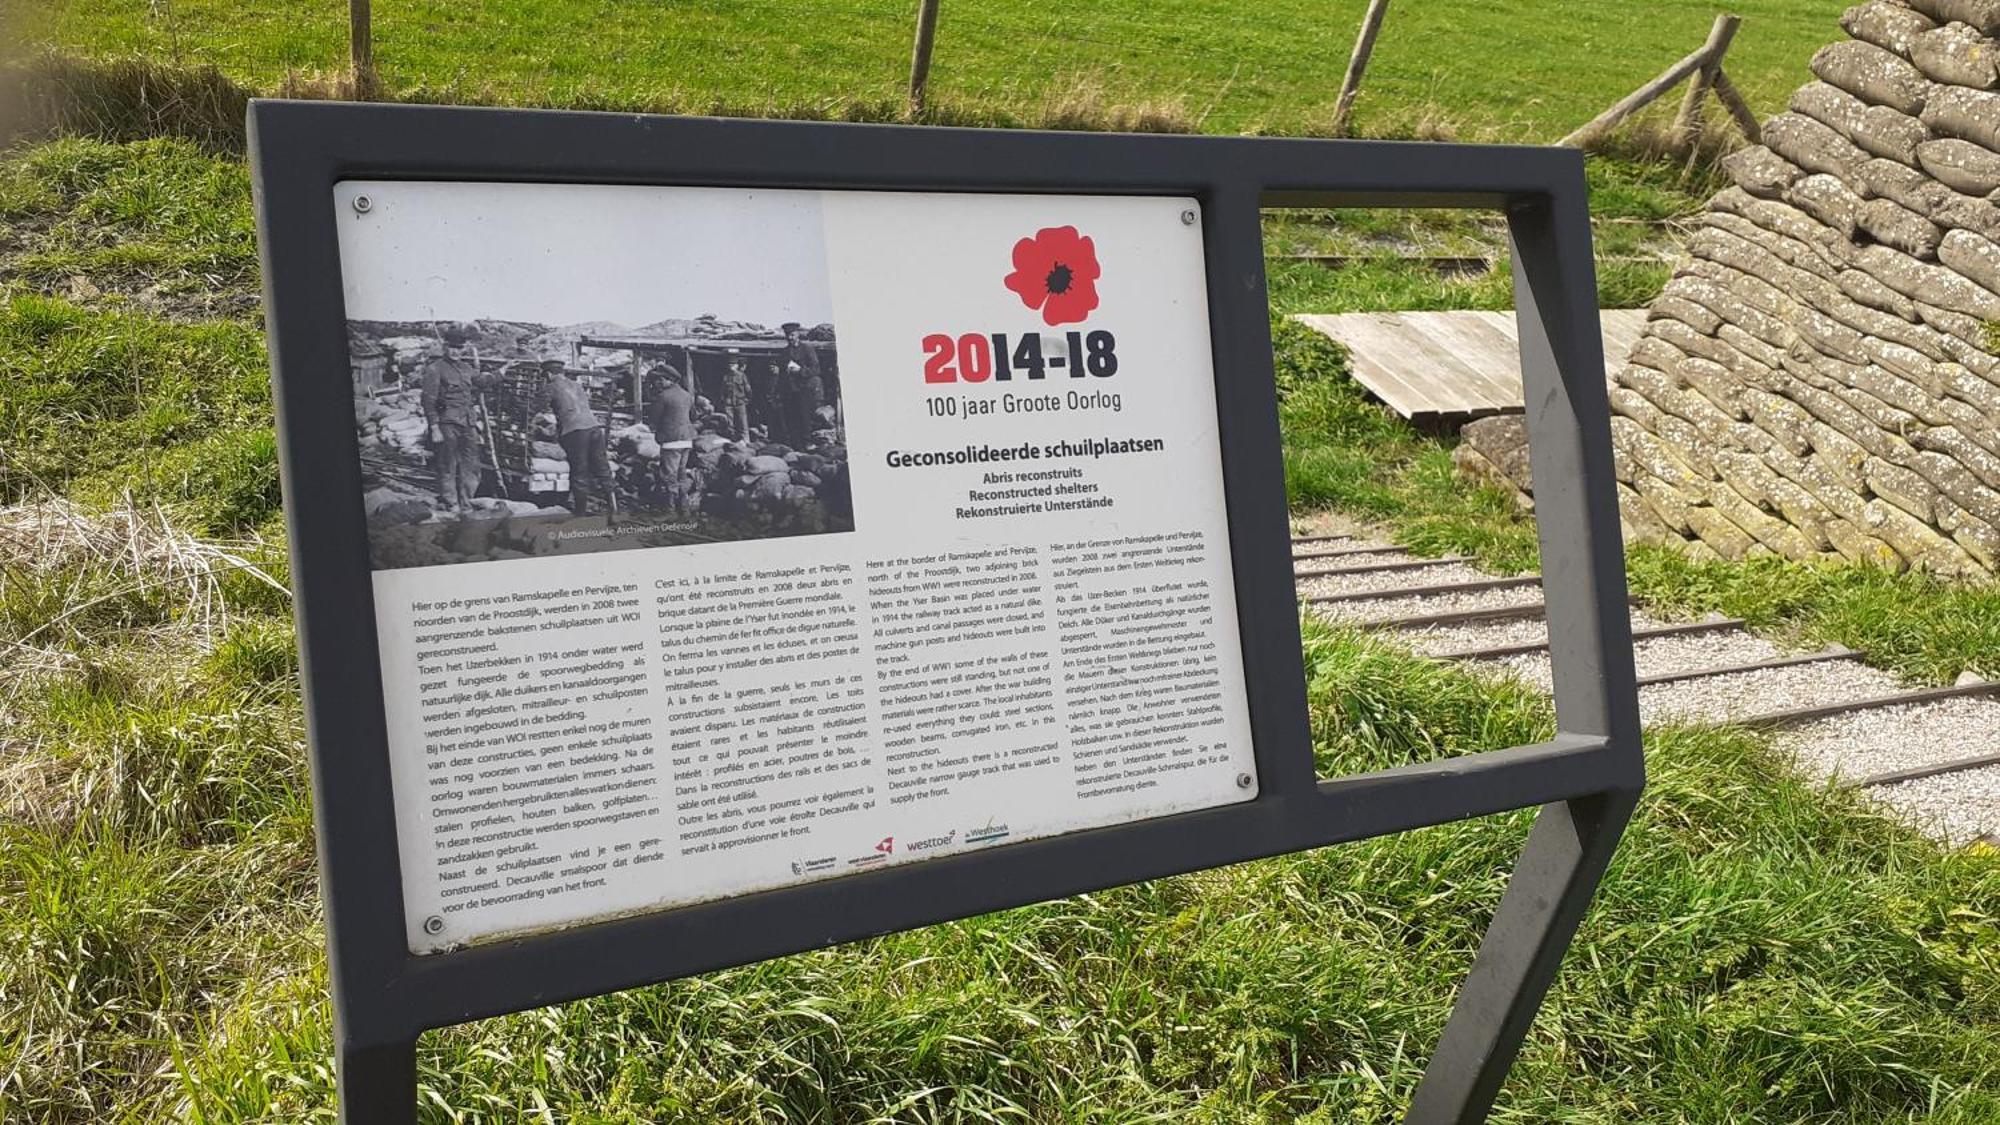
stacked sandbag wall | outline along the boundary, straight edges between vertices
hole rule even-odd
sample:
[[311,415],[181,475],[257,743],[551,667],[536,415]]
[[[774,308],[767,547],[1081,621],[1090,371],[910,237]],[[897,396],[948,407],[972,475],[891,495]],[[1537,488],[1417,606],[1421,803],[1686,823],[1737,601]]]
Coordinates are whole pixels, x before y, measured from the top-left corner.
[[[1847,10],[1841,24],[1853,38],[1821,49],[1809,64],[1815,76],[1763,130],[1763,141],[1723,161],[1734,185],[1715,197],[1689,244],[1690,257],[1651,307],[1647,329],[1610,386],[1621,506],[1630,534],[1732,559],[1770,551],[1797,560],[1834,556],[1958,576],[1990,575],[2000,566],[2000,132],[2000,0],[1874,0]],[[1506,470],[1502,423],[1474,423],[1458,459],[1467,474],[1529,488],[1522,472]]]

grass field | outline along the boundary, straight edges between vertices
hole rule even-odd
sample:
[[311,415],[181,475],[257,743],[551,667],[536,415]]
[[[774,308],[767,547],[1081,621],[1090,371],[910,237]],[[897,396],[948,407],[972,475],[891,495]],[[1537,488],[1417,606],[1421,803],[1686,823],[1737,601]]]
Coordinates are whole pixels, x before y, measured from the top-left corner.
[[[0,505],[0,550],[0,1121],[73,1125],[330,1121],[330,1031],[247,182],[240,159],[164,138],[125,145],[73,137],[0,156]],[[1386,1122],[1398,1120],[1526,828],[1517,814],[1081,897],[432,1034],[421,1046],[426,1122]],[[1500,1101],[1498,1122],[1987,1125],[2000,1114],[2000,868],[1992,853],[1948,853],[1857,803],[1794,778],[1755,735],[1669,728],[1651,733],[1649,794]],[[380,53],[390,89],[522,101],[839,106],[897,101],[911,12],[884,4],[552,5],[511,0],[493,5],[377,4]],[[1041,116],[1055,99],[1117,112],[1145,102],[1207,129],[1319,130],[1361,6],[1173,4],[1037,9],[1014,1],[944,10],[936,82],[961,111]],[[1709,8],[1591,2],[1395,6],[1360,118],[1367,131],[1546,140],[1700,42]],[[1446,444],[1417,435],[1360,396],[1337,349],[1303,329],[1275,323],[1291,502],[1382,519],[1420,552],[1466,551],[1506,570],[1535,566],[1533,527],[1504,498],[1454,483]],[[1807,641],[1840,640],[1926,682],[2000,668],[2000,593],[1850,567],[1696,564],[1641,550],[1629,568],[1636,592],[1676,610],[1722,609]],[[1305,651],[1321,772],[1351,772],[1543,737],[1546,701],[1341,631],[1309,625]],[[1392,259],[1402,251],[1487,256],[1504,244],[1491,215],[1345,212],[1272,216],[1267,252],[1382,255],[1345,271],[1275,257],[1269,266],[1274,310],[1506,306],[1505,274],[1452,281]],[[76,0],[39,13],[41,41],[98,55],[210,61],[258,87],[341,62],[340,6]],[[1589,166],[1605,303],[1644,302],[1669,268],[1649,261],[1714,184],[1678,162],[1593,158]],[[1839,7],[1762,0],[1748,8],[1730,69],[1764,109],[1798,82]]]
[[[330,1111],[329,1034],[289,614],[256,321],[238,302],[255,283],[240,164],[170,140],[121,145],[74,139],[34,148],[0,164],[7,292],[0,302],[9,498],[79,497],[82,515],[9,510],[0,596],[0,901],[0,1119],[65,1125],[325,1121]],[[438,1033],[422,1044],[428,1122],[1394,1121],[1408,1096],[1526,825],[1514,815],[1094,895]],[[1791,779],[1761,741],[1744,733],[1665,730],[1651,737],[1652,791],[1502,1099],[1498,1121],[1977,1125],[2000,1115],[2000,864],[1981,854],[1949,854],[1843,798]],[[1330,344],[1280,322],[1277,335],[1293,500],[1386,518],[1424,550],[1467,549],[1504,564],[1533,565],[1532,529],[1499,498],[1452,485],[1445,450],[1363,401]],[[1343,632],[1313,628],[1306,645],[1321,770],[1335,774],[1538,738],[1549,729],[1546,702]],[[1773,627],[1831,632],[1887,622],[1909,670],[1939,677],[1998,652],[1994,597],[1866,572],[1776,567],[1677,574],[1661,567],[1655,588],[1685,599],[1761,603]],[[81,459],[65,456],[78,432],[115,435]],[[1468,237],[1461,218],[1441,217],[1440,237]]]
[[[377,67],[390,91],[422,89],[526,103],[670,101],[774,106],[901,102],[914,24],[915,0],[745,0],[700,4],[510,1],[477,4],[413,0],[375,5]],[[1126,0],[1057,6],[1009,0],[960,5],[946,1],[941,10],[932,81],[939,104],[1022,111],[1069,99],[1168,106],[1204,130],[1324,131],[1364,6],[1363,0],[1276,0],[1251,6],[1217,0]],[[1466,138],[1544,142],[1562,135],[1703,42],[1717,5],[1683,0],[1647,4],[1641,19],[1627,0],[1470,1],[1392,6],[1356,118],[1366,132],[1402,135],[1440,127]],[[271,0],[65,0],[20,14],[29,39],[85,53],[213,63],[232,76],[269,89],[288,72],[328,74],[346,66],[344,5],[291,5]],[[1807,56],[1834,35],[1841,3],[1747,0],[1727,7],[1744,17],[1727,68],[1755,106],[1769,114],[1804,77]]]

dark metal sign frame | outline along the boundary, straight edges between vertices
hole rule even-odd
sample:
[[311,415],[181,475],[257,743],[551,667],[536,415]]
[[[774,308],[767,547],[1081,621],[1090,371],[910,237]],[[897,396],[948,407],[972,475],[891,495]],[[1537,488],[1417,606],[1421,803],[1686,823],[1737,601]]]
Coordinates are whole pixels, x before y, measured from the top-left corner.
[[[259,100],[248,114],[329,945],[341,1121],[414,1122],[417,1036],[428,1030],[1072,894],[1530,806],[1541,810],[1409,1112],[1410,1122],[1470,1122],[1484,1119],[1635,805],[1644,778],[1582,158],[1565,148],[1029,132]],[[420,957],[407,950],[357,445],[349,419],[350,377],[332,188],[345,178],[643,184],[962,192],[1190,195],[1201,201],[1220,440],[1259,796],[1241,804],[1096,829]],[[1509,225],[1559,733],[1546,742],[1326,781],[1314,775],[1294,593],[1258,209],[1271,206],[1477,207],[1504,210]]]

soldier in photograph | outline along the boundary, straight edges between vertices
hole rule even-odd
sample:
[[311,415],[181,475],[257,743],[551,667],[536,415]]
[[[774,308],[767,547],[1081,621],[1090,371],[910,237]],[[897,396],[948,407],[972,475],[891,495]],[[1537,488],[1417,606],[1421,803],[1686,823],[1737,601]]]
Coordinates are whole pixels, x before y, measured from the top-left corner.
[[788,443],[796,447],[803,447],[819,424],[817,412],[823,402],[824,390],[817,351],[804,339],[802,326],[796,322],[787,322],[781,326],[787,340],[779,362]]
[[442,512],[455,513],[466,511],[478,491],[482,475],[479,393],[496,385],[496,376],[479,371],[473,364],[447,355],[430,360],[422,370],[420,400],[433,452]]
[[645,420],[660,448],[658,467],[660,482],[668,493],[673,510],[678,514],[685,514],[689,507],[687,469],[694,439],[697,435],[695,398],[686,387],[681,373],[671,365],[661,364],[652,369],[648,378],[650,400],[647,404]]
[[560,359],[549,359],[542,363],[549,405],[555,416],[558,438],[568,460],[572,511],[578,515],[590,514],[596,505],[608,505],[613,484],[606,448],[606,429],[593,410],[587,390],[566,373],[565,365]]
[[749,408],[753,395],[752,386],[746,370],[745,362],[740,356],[731,356],[728,362],[721,394],[721,410],[730,420],[736,431],[737,440],[747,441],[749,437]]
[[787,402],[784,390],[784,374],[781,361],[762,360],[757,363],[756,373],[752,375],[754,414],[763,419],[766,441],[781,441],[786,439],[787,413]]

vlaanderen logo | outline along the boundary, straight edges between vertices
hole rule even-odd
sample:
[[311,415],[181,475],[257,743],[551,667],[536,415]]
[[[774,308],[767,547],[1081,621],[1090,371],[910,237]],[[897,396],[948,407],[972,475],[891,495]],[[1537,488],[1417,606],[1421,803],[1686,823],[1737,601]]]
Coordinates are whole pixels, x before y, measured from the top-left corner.
[[1099,303],[1095,285],[1101,273],[1092,238],[1080,234],[1074,226],[1041,228],[1033,238],[1020,238],[1012,252],[1013,271],[1003,280],[1006,287],[1017,294],[1029,309],[1039,309],[1048,326],[1083,322]]

